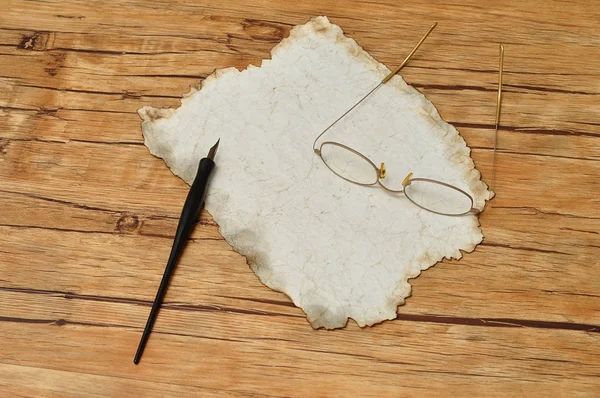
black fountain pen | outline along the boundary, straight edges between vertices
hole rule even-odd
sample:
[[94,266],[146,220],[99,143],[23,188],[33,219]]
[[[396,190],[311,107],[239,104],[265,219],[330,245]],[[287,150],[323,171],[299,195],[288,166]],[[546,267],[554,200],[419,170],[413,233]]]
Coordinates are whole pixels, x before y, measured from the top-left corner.
[[196,222],[199,217],[203,204],[210,175],[215,166],[214,159],[220,140],[210,149],[207,157],[200,160],[197,174],[192,184],[184,205],[177,228],[170,256],[145,327],[133,362],[137,365],[140,360],[165,294],[171,276],[174,270],[179,257],[183,250]]

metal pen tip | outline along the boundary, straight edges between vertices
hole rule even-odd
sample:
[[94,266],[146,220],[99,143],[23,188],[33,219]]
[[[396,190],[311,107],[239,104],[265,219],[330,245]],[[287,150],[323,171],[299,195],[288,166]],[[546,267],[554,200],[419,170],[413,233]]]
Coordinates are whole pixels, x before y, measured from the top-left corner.
[[219,138],[215,145],[209,150],[208,157],[209,159],[214,160],[215,155],[218,148],[219,142],[220,142],[220,138]]

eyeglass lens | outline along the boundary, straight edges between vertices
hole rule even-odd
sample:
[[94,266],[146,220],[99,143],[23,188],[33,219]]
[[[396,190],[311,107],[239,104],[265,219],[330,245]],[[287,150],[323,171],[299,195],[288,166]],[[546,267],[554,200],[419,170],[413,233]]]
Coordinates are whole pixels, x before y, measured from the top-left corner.
[[472,200],[464,193],[456,188],[439,183],[439,182],[421,179],[411,179],[409,183],[403,190],[407,198],[419,206],[427,210],[437,213],[449,215],[461,215],[469,212],[472,207]]
[[339,176],[351,182],[363,185],[371,185],[376,183],[378,179],[377,171],[373,164],[363,156],[335,143],[324,143],[321,147],[321,157],[329,169]]

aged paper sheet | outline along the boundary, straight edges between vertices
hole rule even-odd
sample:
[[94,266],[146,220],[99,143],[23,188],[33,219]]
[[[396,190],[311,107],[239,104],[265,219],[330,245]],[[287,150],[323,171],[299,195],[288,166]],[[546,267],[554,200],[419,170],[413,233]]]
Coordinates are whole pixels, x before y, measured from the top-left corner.
[[[362,327],[395,318],[398,307],[410,293],[409,280],[444,258],[461,258],[461,251],[472,251],[483,238],[476,216],[450,217],[437,215],[420,209],[401,195],[394,195],[375,187],[360,187],[336,177],[312,151],[312,142],[319,133],[387,75],[389,69],[374,59],[325,17],[318,17],[292,30],[290,35],[272,50],[272,58],[242,71],[232,68],[218,70],[184,96],[178,109],[143,108],[139,110],[145,142],[151,153],[163,159],[175,174],[191,184],[199,161],[219,137],[221,142],[216,161],[217,165],[206,200],[206,208],[220,226],[220,233],[237,251],[246,256],[250,266],[265,285],[285,293],[304,310],[313,328],[340,328],[352,317]],[[470,157],[470,149],[454,127],[443,121],[433,105],[399,76],[395,76],[333,128],[324,139],[338,141],[357,149],[376,162],[386,161],[387,180],[402,179],[411,171],[417,176],[437,179],[456,185],[474,197],[476,207],[481,209],[491,194]]]

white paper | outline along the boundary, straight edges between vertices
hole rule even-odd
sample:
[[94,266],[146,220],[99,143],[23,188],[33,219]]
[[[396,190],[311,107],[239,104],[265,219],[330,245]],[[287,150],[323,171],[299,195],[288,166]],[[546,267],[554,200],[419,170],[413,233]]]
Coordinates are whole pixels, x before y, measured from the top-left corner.
[[[401,195],[390,194],[379,188],[354,185],[334,175],[312,150],[312,142],[320,132],[390,73],[388,68],[374,59],[325,17],[318,17],[292,30],[289,36],[272,50],[272,59],[242,71],[232,68],[218,70],[183,97],[181,107],[175,110],[146,107],[139,110],[145,142],[151,153],[164,159],[174,174],[191,183],[196,173],[198,162],[220,137],[221,143],[215,160],[217,164],[206,199],[206,207],[220,227],[221,234],[240,253],[246,256],[250,266],[264,284],[289,296],[297,306],[303,309],[313,328],[340,328],[352,317],[361,327],[396,318],[397,306],[403,303],[411,288],[407,281],[444,258],[461,258],[461,250],[470,252],[483,240],[477,217],[472,215],[457,217],[440,216],[421,209]],[[473,196],[477,208],[481,209],[490,194],[470,156],[470,150],[455,128],[443,121],[435,108],[423,95],[396,76],[334,127],[323,139],[339,141],[362,152],[377,164],[385,160],[388,181],[402,179],[411,171],[415,177],[434,178],[458,186]]]

